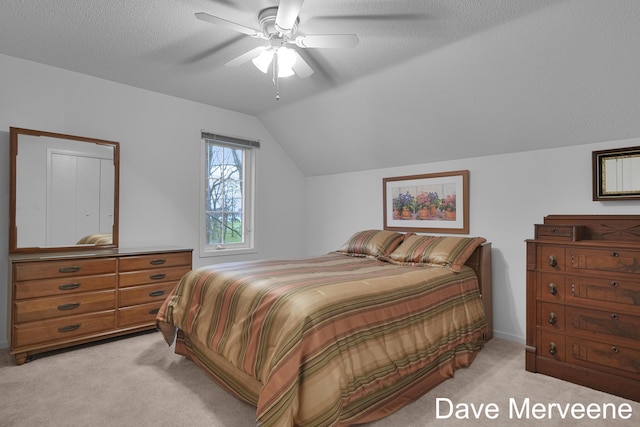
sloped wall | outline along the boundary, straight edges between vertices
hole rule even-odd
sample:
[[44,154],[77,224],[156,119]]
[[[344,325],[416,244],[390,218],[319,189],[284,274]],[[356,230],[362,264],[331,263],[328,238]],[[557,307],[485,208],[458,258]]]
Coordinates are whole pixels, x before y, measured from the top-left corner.
[[[259,115],[260,119],[307,176],[315,176],[488,155],[583,144],[636,137],[640,135],[640,87],[637,77],[640,71],[640,3],[636,0],[566,0],[442,48],[364,77],[311,98]],[[288,126],[281,126],[284,117]]]

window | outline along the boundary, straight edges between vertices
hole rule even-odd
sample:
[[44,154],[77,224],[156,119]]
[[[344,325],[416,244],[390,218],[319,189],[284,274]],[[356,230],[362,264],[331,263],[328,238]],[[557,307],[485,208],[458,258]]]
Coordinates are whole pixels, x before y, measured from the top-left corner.
[[203,132],[202,137],[203,148],[202,153],[203,174],[202,197],[203,205],[201,221],[201,256],[227,255],[254,251],[253,230],[253,202],[255,155],[255,149],[259,147],[259,142],[212,134]]

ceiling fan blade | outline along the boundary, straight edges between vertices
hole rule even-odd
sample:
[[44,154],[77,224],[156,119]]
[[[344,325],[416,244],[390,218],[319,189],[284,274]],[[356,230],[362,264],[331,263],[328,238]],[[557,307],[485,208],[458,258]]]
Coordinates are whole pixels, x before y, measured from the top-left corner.
[[297,46],[304,48],[352,48],[358,45],[359,40],[356,34],[332,34],[330,35],[305,35],[297,36],[294,41]]
[[195,13],[196,18],[200,20],[230,29],[250,36],[256,38],[265,38],[264,34],[261,32],[253,29],[224,19],[204,12]]
[[311,18],[310,20],[316,21],[337,20],[360,21],[403,21],[401,22],[416,20],[425,20],[431,18],[431,16],[425,13],[399,13],[395,14],[360,14],[338,15],[325,15]]
[[276,18],[275,25],[278,30],[284,33],[289,33],[293,29],[303,4],[304,0],[280,0],[280,1]]
[[302,78],[306,78],[312,75],[314,71],[311,68],[308,64],[300,55],[297,51],[294,51],[296,56],[296,61],[292,67],[294,71],[298,76]]
[[230,67],[236,67],[241,65],[247,62],[260,55],[264,50],[269,48],[266,46],[260,46],[255,48],[225,63],[225,66]]

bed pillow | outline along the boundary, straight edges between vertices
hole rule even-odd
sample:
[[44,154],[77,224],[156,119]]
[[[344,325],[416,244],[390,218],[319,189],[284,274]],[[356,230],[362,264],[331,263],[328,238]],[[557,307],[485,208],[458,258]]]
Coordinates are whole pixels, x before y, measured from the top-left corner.
[[379,230],[364,230],[356,233],[335,252],[356,256],[365,257],[367,256],[374,257],[386,256],[393,252],[400,244],[405,236],[402,233]]
[[387,258],[388,261],[401,264],[427,264],[445,266],[455,272],[460,272],[463,266],[476,248],[487,240],[481,237],[426,236],[414,235],[406,237],[402,243]]
[[430,244],[434,242],[437,236],[422,236],[414,234],[406,236],[403,241],[387,258],[387,260],[396,263],[404,263],[415,264],[426,263],[425,259],[425,253],[429,251]]

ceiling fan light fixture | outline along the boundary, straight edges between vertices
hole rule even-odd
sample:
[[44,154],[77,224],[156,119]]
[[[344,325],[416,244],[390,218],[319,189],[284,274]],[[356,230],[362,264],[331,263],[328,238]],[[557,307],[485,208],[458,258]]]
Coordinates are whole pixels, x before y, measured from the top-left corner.
[[266,74],[272,72],[272,80],[276,87],[276,99],[280,99],[279,92],[279,79],[295,75],[304,78],[311,76],[313,71],[309,65],[296,49],[285,48],[285,44],[293,44],[302,49],[311,48],[353,48],[360,42],[356,34],[311,34],[295,36],[300,21],[298,16],[305,0],[279,0],[278,5],[261,10],[258,15],[259,24],[262,31],[203,12],[195,13],[196,18],[242,34],[268,41],[269,45],[256,47],[225,63],[229,67],[237,67],[251,60],[256,68]]
[[274,53],[273,49],[267,49],[263,51],[258,56],[252,59],[252,63],[262,72],[266,74],[273,59]]
[[293,68],[297,59],[295,52],[287,47],[282,46],[277,48],[269,48],[264,50],[256,57],[252,61],[255,66],[262,72],[266,74],[269,70],[275,56],[277,56],[278,68],[278,78],[289,77],[295,74]]
[[279,67],[278,73],[278,77],[281,78],[289,77],[294,75],[294,71],[292,68],[288,67]]
[[276,50],[276,54],[278,58],[278,77],[288,77],[294,75],[293,67],[295,64],[297,58],[295,52],[291,49],[287,48],[283,46],[284,47],[280,47]]

